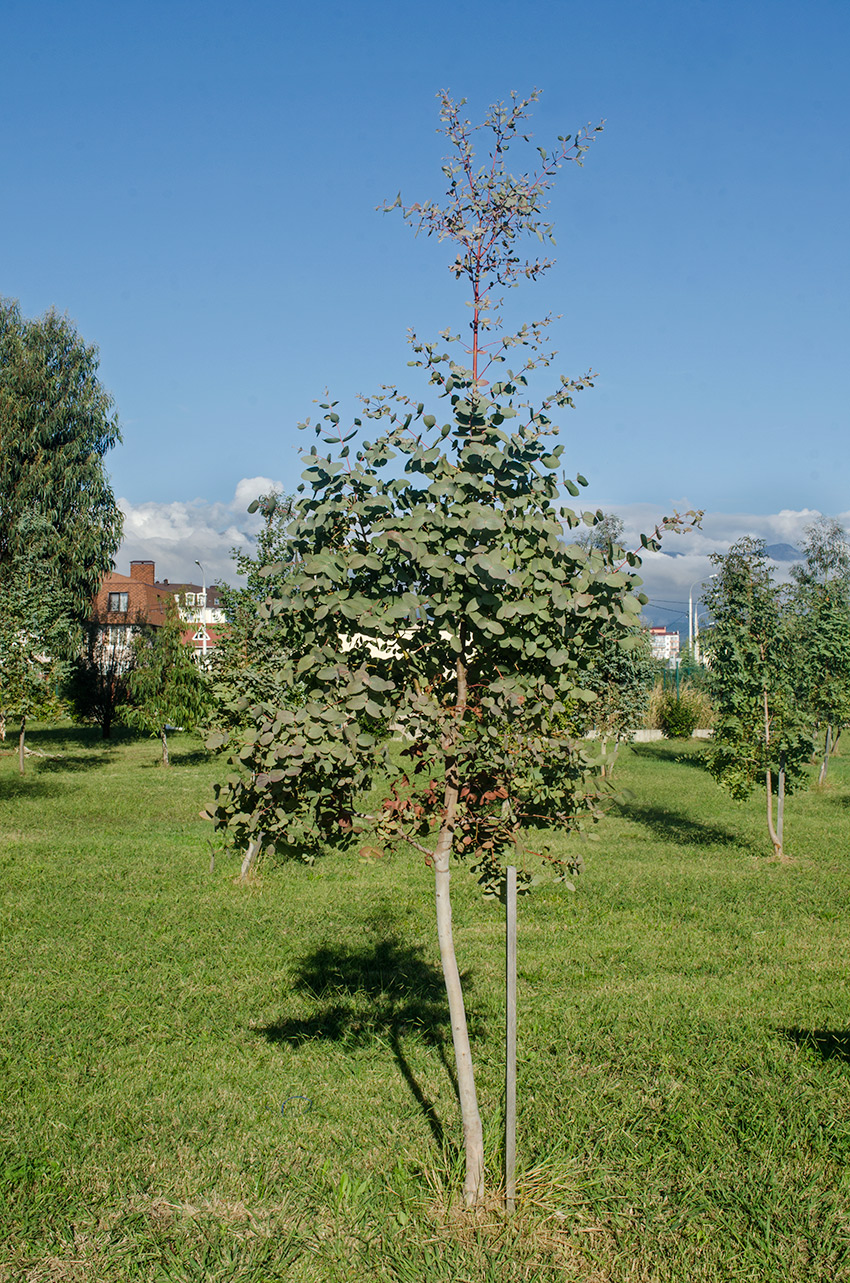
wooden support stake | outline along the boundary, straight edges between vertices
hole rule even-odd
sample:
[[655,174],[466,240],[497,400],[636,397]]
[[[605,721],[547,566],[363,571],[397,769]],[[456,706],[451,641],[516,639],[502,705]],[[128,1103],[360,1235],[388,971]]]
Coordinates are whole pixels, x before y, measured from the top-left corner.
[[506,1212],[511,1215],[515,1209],[516,1185],[516,1074],[517,918],[517,891],[516,868],[512,866],[507,868],[506,931],[506,1082],[505,1139]]

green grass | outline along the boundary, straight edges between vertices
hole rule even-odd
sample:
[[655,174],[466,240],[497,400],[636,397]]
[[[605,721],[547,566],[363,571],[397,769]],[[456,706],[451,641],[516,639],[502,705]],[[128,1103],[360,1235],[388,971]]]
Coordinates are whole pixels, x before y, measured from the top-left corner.
[[2,1087],[0,1110],[0,1280],[139,1282],[156,1280],[338,1281],[713,1281],[850,1279],[850,1001],[847,986],[850,771],[841,757],[832,762],[828,788],[791,797],[785,817],[790,866],[770,863],[761,800],[731,804],[700,767],[701,745],[660,743],[624,751],[617,771],[630,796],[603,825],[575,895],[548,887],[520,902],[519,1214],[506,1222],[498,1203],[503,1056],[503,911],[481,900],[462,870],[454,877],[456,938],[467,987],[493,1190],[493,1207],[472,1218],[457,1209],[459,1124],[428,870],[410,853],[367,864],[341,855],[308,867],[266,866],[252,885],[235,885],[238,863],[219,854],[210,872],[210,826],[198,818],[218,768],[189,737],[176,737],[171,770],[158,767],[156,741],[100,742],[91,732],[63,727],[36,731],[23,781],[10,742],[0,754],[0,928]]

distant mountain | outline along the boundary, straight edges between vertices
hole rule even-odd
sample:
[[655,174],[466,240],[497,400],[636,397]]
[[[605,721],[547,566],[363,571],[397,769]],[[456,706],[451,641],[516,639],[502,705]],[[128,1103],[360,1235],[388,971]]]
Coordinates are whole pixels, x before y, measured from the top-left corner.
[[[793,546],[788,543],[778,543],[765,546],[767,554],[775,562],[795,562],[804,560],[803,554]],[[672,559],[686,555],[679,551],[662,548],[662,553]]]
[[793,546],[787,543],[779,543],[766,546],[766,553],[773,560],[779,562],[795,562],[804,560],[803,555],[800,551]]

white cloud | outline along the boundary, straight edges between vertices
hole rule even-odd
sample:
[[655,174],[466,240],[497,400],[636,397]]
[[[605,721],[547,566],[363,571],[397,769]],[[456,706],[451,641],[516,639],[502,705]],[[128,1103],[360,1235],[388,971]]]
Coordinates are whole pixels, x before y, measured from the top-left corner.
[[232,501],[225,503],[209,503],[201,499],[166,503],[150,502],[134,505],[121,498],[118,502],[124,514],[124,538],[116,562],[116,570],[128,574],[130,560],[153,560],[156,564],[156,577],[177,582],[198,580],[197,560],[202,563],[208,584],[235,580],[235,568],[230,553],[234,547],[249,551],[260,525],[261,516],[247,513],[248,504],[260,495],[273,489],[284,490],[283,484],[266,477],[242,478],[237,484]]
[[[269,477],[254,477],[238,480],[230,503],[210,503],[200,500],[132,505],[125,500],[119,501],[125,516],[125,534],[116,569],[127,574],[130,559],[155,560],[157,577],[176,581],[197,579],[196,559],[204,565],[207,583],[235,580],[231,548],[250,550],[262,519],[247,512],[248,504],[261,494],[285,487]],[[714,571],[709,554],[727,551],[731,544],[746,534],[765,539],[768,544],[789,544],[798,548],[805,529],[820,514],[812,509],[784,510],[774,514],[706,513],[699,528],[680,535],[668,534],[663,539],[664,553],[645,553],[641,575],[652,606],[645,613],[655,621],[686,632],[688,594],[692,585],[696,598],[702,582]],[[592,506],[617,513],[625,523],[625,546],[639,549],[641,532],[649,534],[665,514],[661,508],[651,504],[618,505],[599,502]],[[850,527],[850,512],[838,514],[839,520]],[[786,576],[790,562],[779,563],[780,577]]]
[[[662,543],[663,551],[644,553],[641,573],[644,581],[643,591],[650,597],[650,606],[645,613],[654,622],[687,632],[689,592],[693,589],[694,600],[698,598],[701,585],[715,570],[709,554],[726,552],[733,543],[745,536],[764,539],[768,545],[787,544],[799,549],[806,528],[822,514],[813,509],[791,510],[785,509],[773,514],[725,513],[705,513],[699,527],[682,534],[665,534]],[[661,508],[648,504],[619,505],[599,503],[597,507],[618,513],[625,523],[625,546],[639,549],[641,532],[649,534],[665,514]],[[776,562],[777,581],[787,580],[792,560]],[[850,512],[836,515],[845,526],[850,526]],[[674,504],[666,512],[672,513]]]

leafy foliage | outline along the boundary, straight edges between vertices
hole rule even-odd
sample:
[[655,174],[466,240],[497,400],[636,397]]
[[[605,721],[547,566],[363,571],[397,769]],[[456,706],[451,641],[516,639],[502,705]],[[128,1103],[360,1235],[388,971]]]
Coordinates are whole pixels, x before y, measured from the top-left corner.
[[109,738],[120,708],[126,706],[130,697],[129,678],[136,662],[137,652],[132,643],[133,637],[142,631],[143,620],[126,626],[107,625],[106,619],[93,614],[85,626],[83,645],[70,664],[64,692],[76,719],[82,722],[92,722],[100,726],[104,738]]
[[795,699],[795,656],[786,616],[782,611],[779,591],[774,583],[764,541],[744,537],[723,556],[716,554],[711,558],[719,568],[704,596],[715,620],[706,640],[711,698],[717,715],[709,762],[713,774],[739,800],[749,795],[758,780],[766,779],[769,802],[772,779],[780,776],[788,792],[806,780],[812,745],[811,730]]
[[679,694],[667,688],[663,693],[659,702],[658,715],[660,728],[668,738],[690,738],[699,724],[702,710],[700,699],[683,688]]
[[841,523],[829,518],[822,518],[807,527],[803,547],[805,562],[792,568],[794,583],[788,602],[789,626],[793,640],[797,666],[796,695],[817,727],[825,729],[825,751],[820,780],[825,781],[829,759],[830,744],[836,732],[850,723],[850,544]]
[[[563,880],[577,869],[576,859],[549,848],[548,831],[582,829],[600,815],[599,749],[569,730],[582,707],[596,700],[588,681],[604,644],[632,645],[641,599],[636,595],[638,556],[629,553],[621,570],[574,542],[583,517],[560,503],[560,483],[575,498],[586,480],[564,475],[552,412],[569,407],[592,377],[565,378],[536,405],[527,390],[530,372],[551,362],[540,341],[548,319],[505,335],[498,332],[500,300],[491,292],[545,272],[549,260],[521,258],[520,241],[528,233],[551,241],[551,226],[544,222],[545,194],[558,167],[567,159],[581,162],[595,130],[562,139],[551,157],[542,147],[538,171],[514,176],[505,160],[535,98],[492,107],[484,123],[492,144],[486,164],[476,163],[470,122],[444,93],[440,114],[452,151],[442,171],[448,182],[446,203],[394,204],[410,224],[455,246],[450,272],[470,285],[470,342],[446,331],[431,343],[412,335],[413,361],[443,405],[435,413],[392,386],[383,388],[345,428],[336,401],[323,402],[280,564],[267,568],[272,592],[262,611],[282,637],[281,688],[304,683],[304,703],[261,710],[217,792],[212,814],[242,847],[262,839],[305,860],[334,845],[376,853],[387,843],[407,841],[434,865],[439,942],[450,1008],[466,1149],[465,1197],[473,1204],[483,1196],[483,1141],[449,907],[449,856],[465,858],[488,893],[500,891],[506,863],[517,865],[525,887],[544,870]],[[369,799],[379,781],[389,793],[379,805]],[[507,365],[514,348],[525,349],[518,369]],[[375,423],[377,436],[364,440],[364,420]]]
[[214,729],[225,734],[221,744],[228,743],[230,734],[245,728],[255,721],[261,709],[273,709],[280,705],[294,707],[303,696],[303,685],[283,686],[280,680],[281,663],[288,646],[286,626],[280,622],[260,617],[261,608],[273,586],[273,580],[285,578],[291,568],[286,562],[289,552],[285,531],[292,515],[291,498],[272,491],[250,505],[253,511],[261,510],[264,519],[253,556],[234,548],[233,556],[237,572],[245,581],[238,587],[223,585],[219,588],[219,599],[227,617],[227,626],[210,656],[209,667],[213,700],[212,720]]
[[[27,720],[34,718],[49,719],[62,712],[58,692],[64,665],[58,657],[67,647],[67,638],[71,623],[61,599],[57,599],[50,571],[38,554],[39,535],[43,533],[43,523],[31,514],[25,514],[20,521],[20,529],[25,538],[20,557],[0,581],[0,719],[5,733],[6,722],[14,717],[20,728],[20,770],[24,765],[24,738]],[[32,537],[30,545],[25,539],[29,533]]]
[[190,730],[204,724],[209,708],[209,692],[207,680],[194,660],[191,650],[181,639],[182,627],[176,604],[171,597],[165,601],[166,616],[164,624],[158,627],[146,626],[134,641],[134,663],[127,680],[128,700],[117,712],[126,724],[161,737],[164,765],[169,765],[167,737],[169,730],[176,728]]
[[51,311],[35,321],[24,320],[16,302],[0,299],[0,494],[0,581],[8,580],[26,559],[36,557],[50,573],[52,599],[61,604],[62,613],[83,621],[91,600],[120,543],[122,518],[102,464],[105,453],[121,440],[111,398],[97,379],[98,353],[78,336],[69,320]]

